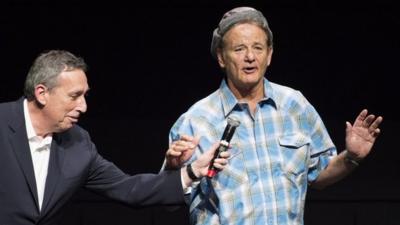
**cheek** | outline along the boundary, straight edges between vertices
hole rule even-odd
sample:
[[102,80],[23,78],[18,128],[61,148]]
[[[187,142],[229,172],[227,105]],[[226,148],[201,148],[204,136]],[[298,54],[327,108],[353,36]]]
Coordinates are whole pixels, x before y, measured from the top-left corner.
[[76,101],[69,100],[65,100],[64,102],[63,100],[62,106],[61,106],[65,112],[73,111],[77,106],[77,105]]
[[231,60],[233,61],[229,61],[229,63],[227,65],[231,71],[235,71],[235,72],[240,70],[241,66],[241,65],[240,61],[236,60]]
[[75,108],[73,104],[69,103],[66,103],[58,105],[57,109],[57,113],[60,118],[62,117],[66,117],[70,112],[74,111],[74,107]]
[[232,79],[236,79],[234,78],[238,77],[239,72],[238,71],[236,66],[232,64],[230,64],[226,66],[226,72],[229,78],[230,77]]

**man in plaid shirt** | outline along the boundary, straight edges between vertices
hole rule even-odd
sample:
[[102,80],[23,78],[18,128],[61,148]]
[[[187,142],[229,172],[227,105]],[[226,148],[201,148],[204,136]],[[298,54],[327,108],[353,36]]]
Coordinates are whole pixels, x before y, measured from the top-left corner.
[[273,50],[272,33],[265,18],[261,12],[249,7],[239,7],[226,12],[213,34],[211,52],[225,74],[219,89],[195,104],[177,120],[170,132],[170,141],[178,141],[167,154],[167,160],[179,154],[185,147],[185,142],[197,145],[195,153],[189,160],[183,154],[180,161],[175,159],[176,168],[193,160],[220,139],[229,118],[237,118],[241,123],[233,137],[230,146],[231,157],[226,169],[220,172],[212,179],[203,179],[196,183],[191,191],[190,220],[192,224],[241,224],[296,225],[303,224],[304,203],[308,185],[317,188],[323,188],[341,179],[354,170],[360,161],[368,155],[380,131],[378,127],[383,118],[369,115],[366,109],[360,113],[353,124],[346,122],[346,148],[339,155],[320,117],[314,108],[299,91],[271,82],[263,77],[270,63]]

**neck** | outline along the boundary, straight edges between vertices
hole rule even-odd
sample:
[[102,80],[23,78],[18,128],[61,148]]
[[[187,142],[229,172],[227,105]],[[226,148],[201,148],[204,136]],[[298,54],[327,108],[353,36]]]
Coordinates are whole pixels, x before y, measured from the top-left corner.
[[265,96],[263,83],[260,83],[252,87],[240,88],[237,87],[228,81],[228,85],[230,88],[235,97],[237,98],[239,102],[246,103],[248,104],[252,113],[254,113],[257,105],[259,101],[261,101]]
[[43,114],[41,107],[35,100],[31,100],[30,102],[29,99],[27,103],[28,113],[29,115],[31,120],[32,126],[35,131],[36,135],[44,138],[52,133],[50,129],[48,127],[47,120]]

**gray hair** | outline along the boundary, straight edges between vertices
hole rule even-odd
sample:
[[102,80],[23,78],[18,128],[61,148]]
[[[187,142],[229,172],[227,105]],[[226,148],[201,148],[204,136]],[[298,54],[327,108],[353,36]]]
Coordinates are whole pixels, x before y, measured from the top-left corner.
[[218,27],[214,30],[211,45],[211,53],[214,58],[217,59],[217,49],[222,47],[222,40],[224,36],[234,25],[242,23],[255,23],[263,29],[267,35],[267,45],[272,48],[273,44],[273,36],[266,19],[261,12],[253,8],[249,7],[239,7],[231,10],[225,13],[219,23]]
[[28,73],[27,77],[25,81],[24,93],[25,97],[30,100],[34,99],[35,95],[35,87],[40,84],[44,85],[50,90],[57,85],[57,79],[60,74],[64,71],[70,71],[78,69],[86,72],[87,68],[86,64],[82,58],[78,57],[67,51],[63,50],[52,50],[45,52],[41,53],[35,60]]

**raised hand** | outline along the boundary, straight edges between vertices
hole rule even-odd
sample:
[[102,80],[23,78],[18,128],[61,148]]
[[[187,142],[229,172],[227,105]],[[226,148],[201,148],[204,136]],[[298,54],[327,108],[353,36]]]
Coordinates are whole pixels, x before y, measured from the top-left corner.
[[376,117],[375,115],[371,114],[368,115],[368,112],[365,108],[357,117],[353,125],[350,122],[346,122],[346,136],[345,140],[346,144],[346,148],[349,156],[353,159],[359,161],[366,157],[370,152],[375,141],[381,131],[379,128],[379,126],[383,119],[381,116]]

